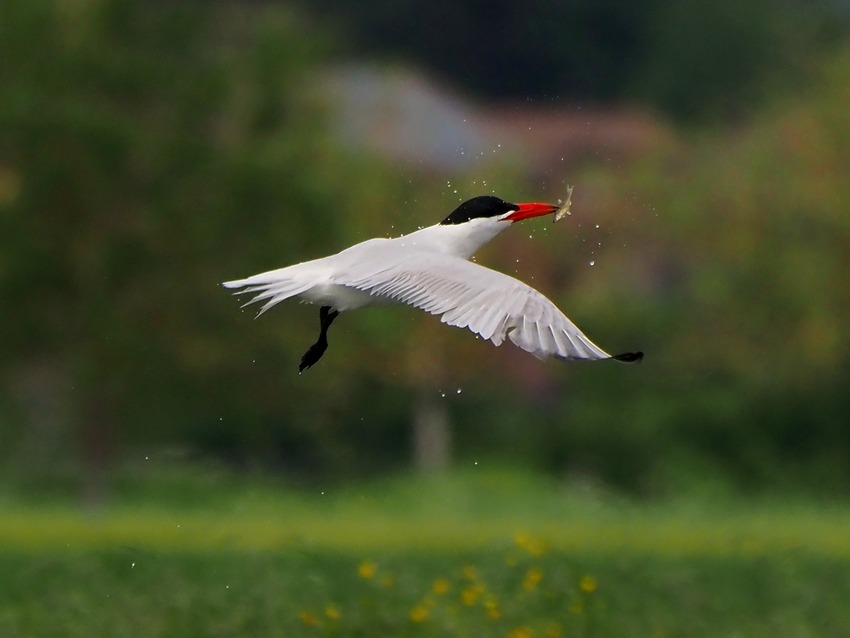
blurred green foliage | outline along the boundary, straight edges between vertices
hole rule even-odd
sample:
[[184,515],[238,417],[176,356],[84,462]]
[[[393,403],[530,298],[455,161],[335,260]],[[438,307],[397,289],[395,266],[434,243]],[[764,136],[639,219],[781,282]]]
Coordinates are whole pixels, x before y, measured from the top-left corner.
[[[618,220],[617,236],[640,248],[628,256],[605,258],[607,266],[627,276],[605,278],[611,294],[618,280],[640,296],[627,306],[632,313],[643,304],[644,328],[651,335],[645,371],[637,383],[619,384],[618,396],[627,391],[632,408],[629,431],[638,455],[646,455],[654,466],[722,476],[733,484],[844,494],[850,481],[850,431],[846,426],[850,412],[850,340],[844,326],[850,313],[850,292],[845,281],[850,268],[850,194],[844,180],[850,169],[850,119],[846,118],[850,81],[850,55],[845,50],[812,78],[813,91],[774,105],[748,128],[682,143],[658,159],[624,174],[600,173],[598,187],[607,191],[606,214]],[[605,428],[604,398],[598,394],[589,404],[598,415],[596,427]]]
[[[324,131],[324,108],[314,93],[303,90],[323,50],[322,40],[289,10],[222,5],[203,11],[196,5],[114,1],[68,3],[40,0],[4,3],[0,29],[3,92],[0,101],[0,255],[0,289],[5,309],[2,329],[6,436],[32,453],[47,448],[50,465],[80,447],[92,466],[105,461],[121,441],[157,443],[185,440],[187,435],[240,452],[265,450],[264,432],[285,413],[287,438],[297,446],[300,431],[313,429],[322,437],[322,410],[292,411],[293,404],[309,405],[323,401],[292,386],[268,352],[306,342],[314,326],[292,335],[272,322],[249,323],[216,282],[299,258],[351,240],[358,210],[384,210],[395,182],[382,186],[381,170],[339,154]],[[352,385],[320,388],[327,407],[362,381]]]
[[[411,310],[365,312],[335,324],[329,359],[302,377],[295,372],[299,356],[315,337],[316,310],[291,304],[254,322],[216,283],[337,250],[355,241],[431,223],[458,200],[430,175],[412,179],[377,159],[345,154],[326,133],[326,104],[309,87],[331,44],[309,17],[287,8],[224,3],[200,12],[195,5],[103,0],[83,3],[11,0],[0,7],[0,287],[4,313],[0,328],[0,427],[5,465],[36,485],[78,475],[80,458],[92,477],[123,450],[168,454],[213,453],[235,464],[341,479],[407,465],[411,406],[422,397],[440,398],[460,425],[454,432],[458,463],[497,455],[581,479],[654,494],[695,482],[717,490],[781,487],[809,493],[844,493],[850,477],[848,370],[848,210],[850,61],[845,53],[808,75],[809,92],[766,109],[746,127],[692,135],[633,167],[589,167],[569,179],[578,186],[573,226],[500,241],[500,254],[486,253],[485,261],[538,285],[606,347],[647,351],[641,366],[542,364],[507,346],[498,350]],[[504,197],[539,196],[539,188],[494,169],[486,181]],[[510,263],[521,242],[529,242],[521,264]]]

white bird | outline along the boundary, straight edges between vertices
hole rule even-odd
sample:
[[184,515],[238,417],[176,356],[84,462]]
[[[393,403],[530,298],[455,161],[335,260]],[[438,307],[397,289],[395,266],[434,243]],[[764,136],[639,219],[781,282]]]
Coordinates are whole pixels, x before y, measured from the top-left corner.
[[499,346],[506,338],[539,359],[586,360],[613,359],[626,362],[638,362],[644,355],[640,352],[610,355],[593,343],[544,295],[515,278],[468,261],[477,250],[513,223],[525,219],[555,213],[559,206],[539,203],[510,203],[493,196],[479,196],[465,202],[439,223],[396,238],[375,238],[354,245],[336,254],[224,283],[226,288],[243,288],[236,294],[257,293],[246,305],[264,301],[257,316],[288,298],[299,297],[304,301],[320,305],[320,333],[318,339],[302,357],[299,367],[300,372],[315,364],[327,350],[327,331],[339,313],[367,306],[386,304],[407,304],[441,317],[442,323],[466,328]]

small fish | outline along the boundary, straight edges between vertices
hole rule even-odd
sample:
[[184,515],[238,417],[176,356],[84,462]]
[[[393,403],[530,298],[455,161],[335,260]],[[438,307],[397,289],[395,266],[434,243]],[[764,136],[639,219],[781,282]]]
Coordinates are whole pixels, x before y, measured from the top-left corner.
[[561,220],[565,217],[571,214],[570,210],[571,202],[571,196],[573,191],[573,187],[568,185],[567,188],[567,195],[566,199],[562,204],[561,200],[558,201],[560,208],[556,212],[554,216],[553,223]]

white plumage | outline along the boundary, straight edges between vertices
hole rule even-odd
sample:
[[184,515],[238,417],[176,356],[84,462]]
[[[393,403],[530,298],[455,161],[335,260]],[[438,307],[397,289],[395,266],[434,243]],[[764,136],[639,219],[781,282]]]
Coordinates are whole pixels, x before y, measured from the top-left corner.
[[[493,205],[492,199],[508,207],[486,215],[451,222],[452,215],[442,223],[393,239],[370,239],[330,256],[224,283],[227,288],[242,288],[241,293],[256,293],[249,303],[263,302],[259,315],[288,298],[296,297],[327,308],[332,314],[326,326],[323,312],[320,357],[326,347],[325,334],[336,313],[377,304],[407,304],[441,317],[442,323],[468,329],[498,346],[507,339],[539,359],[590,360],[613,358],[589,339],[545,296],[515,278],[468,261],[477,249],[510,225],[512,221],[554,212],[558,207],[539,204],[512,204],[486,196],[469,201]],[[614,357],[626,361],[639,360],[641,353],[628,353]],[[302,361],[302,369],[314,363]]]

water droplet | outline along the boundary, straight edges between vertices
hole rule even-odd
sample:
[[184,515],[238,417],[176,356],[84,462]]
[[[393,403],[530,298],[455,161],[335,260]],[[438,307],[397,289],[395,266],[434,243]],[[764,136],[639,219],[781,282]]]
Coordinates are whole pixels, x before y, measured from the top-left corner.
[[598,225],[597,223],[595,226],[596,229],[599,229],[600,227],[599,223]]
[[131,568],[134,568],[135,566],[135,562],[131,562]]
[[462,393],[462,389],[460,388],[457,389],[457,394],[461,394]]
[[590,266],[594,266],[595,264],[595,260],[591,260],[589,263]]

